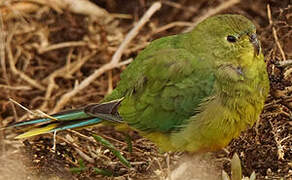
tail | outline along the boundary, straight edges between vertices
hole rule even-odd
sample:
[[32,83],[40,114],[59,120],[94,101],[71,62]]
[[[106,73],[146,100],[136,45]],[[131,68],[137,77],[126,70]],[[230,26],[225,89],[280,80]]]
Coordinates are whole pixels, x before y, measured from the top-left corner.
[[29,126],[28,128],[29,130],[24,133],[19,135],[15,137],[17,139],[26,138],[42,134],[69,129],[82,128],[82,127],[91,126],[100,123],[105,120],[115,122],[120,122],[122,121],[117,111],[117,108],[120,102],[121,101],[114,101],[100,104],[95,104],[89,105],[84,108],[73,110],[66,111],[51,115],[50,118],[45,118],[35,119],[19,122],[11,125],[5,128],[13,128],[25,126]]

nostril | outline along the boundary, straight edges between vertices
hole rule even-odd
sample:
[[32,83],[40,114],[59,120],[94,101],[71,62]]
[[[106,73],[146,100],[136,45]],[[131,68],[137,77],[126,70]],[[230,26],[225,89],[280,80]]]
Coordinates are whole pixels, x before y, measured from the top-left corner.
[[250,37],[250,41],[253,42],[257,41],[257,37],[256,34],[251,34]]
[[239,66],[236,68],[236,72],[241,75],[244,75],[242,68]]

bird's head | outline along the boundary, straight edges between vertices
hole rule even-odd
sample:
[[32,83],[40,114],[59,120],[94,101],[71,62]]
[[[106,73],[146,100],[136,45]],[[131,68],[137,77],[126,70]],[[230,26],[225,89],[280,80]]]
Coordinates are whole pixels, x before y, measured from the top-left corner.
[[[207,50],[209,53],[214,54],[219,56],[228,54],[238,53],[238,51],[247,51],[252,52],[255,56],[259,55],[261,51],[260,44],[256,34],[256,29],[254,24],[250,20],[245,17],[241,15],[229,14],[219,15],[207,18],[197,25],[191,33],[193,36],[194,43],[198,43],[208,47]],[[199,40],[200,42],[195,41]]]
[[253,66],[254,62],[261,53],[260,43],[257,37],[255,25],[251,21],[245,17],[240,15],[235,15],[228,14],[224,15],[219,15],[208,18],[198,24],[190,34],[193,40],[190,44],[195,45],[200,47],[196,53],[199,54],[200,58],[207,60],[205,61],[211,60],[211,63],[215,65],[216,68],[221,67],[226,67],[234,69],[239,75],[245,73],[249,67]]

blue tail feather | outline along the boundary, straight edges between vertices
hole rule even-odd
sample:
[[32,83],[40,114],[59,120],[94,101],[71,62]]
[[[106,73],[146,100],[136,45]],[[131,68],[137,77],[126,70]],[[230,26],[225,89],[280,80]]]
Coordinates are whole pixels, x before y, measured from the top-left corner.
[[67,129],[73,129],[80,128],[93,125],[98,124],[103,121],[122,122],[121,118],[117,111],[117,107],[120,101],[114,102],[115,101],[101,104],[93,104],[89,105],[84,108],[77,109],[73,110],[64,111],[56,114],[50,115],[52,118],[48,117],[18,122],[7,127],[6,128],[12,127],[16,127],[20,128],[23,126],[28,126],[27,128],[23,128],[24,133],[17,136],[16,139],[27,138],[33,136],[50,132],[66,130]]
[[52,115],[51,116],[56,119],[46,118],[35,119],[19,122],[18,122],[9,126],[10,127],[17,127],[29,125],[44,123],[48,123],[56,121],[71,121],[85,119],[90,118],[91,116],[87,114],[82,111],[78,110],[80,111],[67,111],[65,112]]
[[15,124],[10,125],[9,127],[18,127],[28,125],[34,124],[38,124],[40,123],[54,121],[51,119],[47,118],[43,118],[41,119],[29,120],[27,121],[19,122]]
[[102,121],[100,118],[93,118],[95,119],[84,120],[77,122],[73,121],[72,123],[68,124],[60,125],[60,126],[55,128],[49,131],[51,132],[64,130],[69,129],[79,128],[81,127],[88,126],[92,125],[97,124]]

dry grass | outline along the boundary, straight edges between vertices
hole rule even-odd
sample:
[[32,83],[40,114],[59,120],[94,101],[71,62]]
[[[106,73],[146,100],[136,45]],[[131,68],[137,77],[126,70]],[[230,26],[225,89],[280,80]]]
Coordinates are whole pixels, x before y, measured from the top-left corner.
[[[292,83],[292,69],[287,60],[292,59],[292,28],[291,24],[292,16],[292,8],[288,1],[270,1],[268,6],[264,0],[252,1],[229,0],[193,1],[189,0],[163,1],[161,10],[158,3],[151,8],[152,1],[129,1],[126,5],[122,0],[102,1],[98,2],[99,8],[95,5],[86,3],[80,6],[61,6],[53,1],[15,1],[9,0],[0,3],[0,55],[1,59],[0,96],[0,128],[12,122],[25,119],[32,116],[25,111],[11,103],[8,98],[12,98],[24,106],[32,110],[38,109],[44,112],[50,113],[65,109],[76,108],[91,102],[98,102],[114,88],[119,79],[119,74],[137,53],[147,45],[150,41],[159,37],[182,32],[191,27],[203,18],[213,14],[229,12],[242,14],[253,20],[258,28],[265,56],[267,62],[271,85],[271,92],[260,120],[258,126],[243,133],[241,137],[231,142],[226,151],[214,154],[209,162],[201,162],[199,157],[189,159],[185,153],[161,154],[153,143],[141,137],[135,132],[130,132],[133,145],[133,152],[129,152],[125,134],[116,131],[111,127],[97,127],[80,131],[81,135],[72,131],[58,133],[56,137],[56,153],[52,152],[53,142],[53,135],[46,135],[31,139],[23,143],[11,139],[15,133],[9,130],[1,132],[0,136],[1,140],[0,161],[3,165],[0,169],[0,179],[9,178],[22,179],[26,177],[52,179],[112,179],[114,178],[95,174],[92,167],[111,170],[117,179],[166,179],[170,175],[172,180],[189,178],[181,175],[186,173],[192,177],[197,174],[199,179],[213,178],[217,177],[223,166],[228,173],[230,168],[229,159],[236,151],[242,160],[243,174],[248,177],[255,170],[259,179],[275,179],[281,177],[288,178],[292,176],[291,167],[292,156],[291,151]],[[132,168],[127,168],[106,148],[89,138],[93,131],[114,144],[131,163]],[[70,167],[79,167],[78,159],[83,159],[88,169],[79,174],[73,174],[68,171]],[[212,170],[205,172],[210,166],[211,161]],[[14,177],[15,171],[20,175]]]

